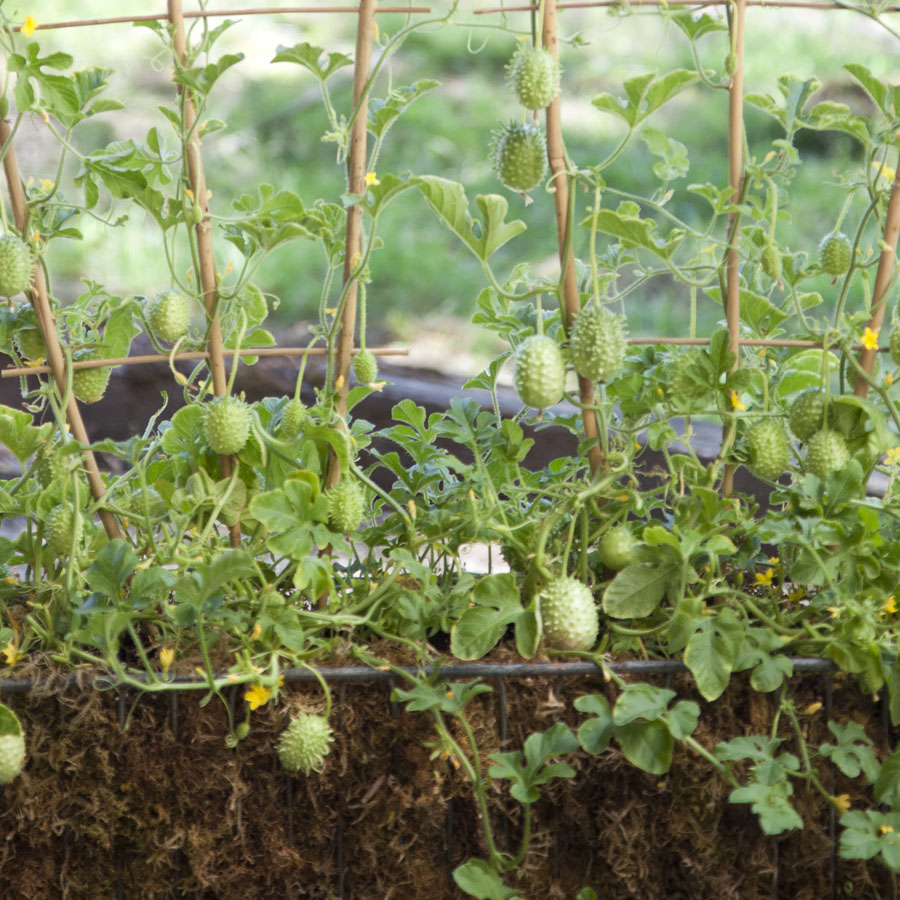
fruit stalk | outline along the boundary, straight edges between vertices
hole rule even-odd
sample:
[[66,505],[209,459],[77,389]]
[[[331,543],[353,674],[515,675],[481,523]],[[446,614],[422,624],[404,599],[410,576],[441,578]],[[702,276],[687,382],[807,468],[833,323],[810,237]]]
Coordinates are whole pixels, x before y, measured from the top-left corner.
[[[47,352],[47,360],[53,377],[62,397],[66,395],[67,378],[65,360],[59,341],[42,267],[36,262],[31,297],[39,322]],[[27,227],[27,209],[25,196],[14,147],[9,145],[3,160],[4,173],[6,177],[15,224],[18,230],[24,234]],[[99,501],[104,495],[106,490],[94,454],[89,450],[83,450],[82,455],[84,468],[93,497]],[[83,421],[77,399],[70,393],[66,413],[73,437],[81,444],[86,446],[91,443]],[[101,508],[98,513],[109,539],[121,537],[117,521],[109,510]],[[0,146],[6,146],[11,141],[11,130],[7,119],[0,119]]]
[[[554,192],[560,262],[564,272],[563,290],[567,322],[567,329],[571,327],[580,310],[580,300],[574,261],[574,252],[567,238],[571,227],[569,193],[566,159],[561,126],[561,93],[558,92],[546,110],[547,152]],[[594,408],[596,404],[594,384],[590,379],[579,375],[578,380],[580,400],[586,439],[596,441],[587,453],[591,474],[596,473],[603,463],[602,452],[598,441],[598,426]],[[546,0],[543,11],[542,44],[558,61],[557,0]]]
[[[868,326],[876,335],[882,327],[886,303],[886,295],[891,283],[900,227],[900,163],[897,164],[897,171],[892,186],[886,214],[882,246],[872,297],[872,313]],[[859,362],[864,372],[871,376],[878,350],[865,348],[860,353]],[[863,377],[857,376],[854,388],[854,394],[859,397],[867,397],[869,385]]]

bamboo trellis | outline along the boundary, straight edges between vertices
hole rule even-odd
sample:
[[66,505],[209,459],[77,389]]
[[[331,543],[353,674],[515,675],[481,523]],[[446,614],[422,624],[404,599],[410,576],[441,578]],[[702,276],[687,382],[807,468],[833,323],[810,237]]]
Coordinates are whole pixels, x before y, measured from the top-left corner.
[[[374,16],[393,12],[407,15],[431,13],[430,6],[378,6],[376,0],[362,0],[358,5],[269,7],[184,11],[181,0],[168,0],[166,13],[78,19],[36,24],[35,31],[167,20],[174,28],[176,57],[184,57],[184,20],[231,16],[277,16],[327,14],[353,14],[358,16],[353,100],[355,113],[347,164],[349,193],[363,194],[366,174],[366,101],[374,31]],[[238,351],[225,350],[216,321],[216,283],[211,244],[211,229],[199,142],[192,138],[185,149],[190,187],[202,212],[196,227],[201,285],[211,325],[207,350],[78,361],[70,366],[76,369],[208,359],[216,396],[224,394],[226,382],[225,357],[319,355],[326,352],[318,348],[245,348]],[[738,194],[742,186],[744,18],[746,7],[757,6],[826,10],[849,10],[845,3],[800,0],[631,0],[628,6],[701,8],[726,5],[731,13],[736,64],[729,88],[729,180],[733,191]],[[547,110],[548,157],[553,178],[561,265],[565,273],[563,292],[569,324],[579,310],[579,301],[571,257],[563,259],[568,222],[568,188],[559,95]],[[352,277],[354,256],[360,247],[361,209],[351,205],[347,218],[344,303],[341,312],[334,385],[340,410],[346,404],[350,362],[355,351],[356,285]],[[732,243],[740,225],[733,213],[729,225],[730,243],[725,255],[726,287],[725,309],[730,349],[736,352],[742,347],[828,348],[830,344],[809,340],[741,338],[737,247]],[[891,191],[872,302],[871,329],[877,333],[883,322],[886,292],[891,281],[900,226],[900,164]],[[52,373],[58,384],[65,384],[65,362],[49,309],[41,299],[42,272],[37,267],[32,297],[48,352],[47,364],[8,368],[0,372],[2,378]],[[545,0],[542,45],[557,54],[557,13],[569,9],[607,8],[620,5],[621,0]],[[4,163],[18,228],[23,231],[27,224],[16,209],[15,193],[22,190],[7,123],[2,123],[0,142],[7,148]],[[710,339],[658,336],[630,339],[633,345],[708,345]],[[536,11],[541,7],[534,3],[476,8],[471,13],[480,16]],[[105,489],[90,451],[85,451],[85,465],[94,499],[101,500]],[[90,444],[74,398],[66,411],[75,437],[83,444]],[[871,375],[877,352],[887,352],[886,346],[873,350],[854,344],[863,371]],[[578,381],[581,404],[592,407],[594,386]],[[596,421],[589,409],[583,412],[586,437],[596,436]],[[601,464],[600,448],[595,444],[588,453],[592,471]],[[110,513],[100,512],[110,537],[118,532]],[[861,376],[855,382],[855,393],[865,397],[869,386]],[[380,356],[405,354],[396,348],[378,348],[371,351]],[[731,491],[733,469],[726,467],[723,491]],[[183,97],[188,118],[192,114],[193,103],[189,96]],[[230,460],[222,459],[223,476],[230,472]],[[333,468],[330,481],[340,476]],[[900,10],[892,5],[881,12]]]

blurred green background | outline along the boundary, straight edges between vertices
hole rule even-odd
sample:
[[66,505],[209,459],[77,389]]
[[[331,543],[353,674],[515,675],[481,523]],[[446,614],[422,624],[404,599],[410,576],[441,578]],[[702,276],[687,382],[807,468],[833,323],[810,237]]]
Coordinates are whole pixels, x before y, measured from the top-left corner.
[[[469,193],[506,193],[512,218],[523,218],[529,230],[497,254],[495,269],[501,276],[522,260],[549,274],[556,272],[556,240],[552,196],[538,189],[530,206],[501,186],[490,169],[489,146],[498,123],[521,115],[505,83],[505,64],[530,22],[529,13],[513,12],[504,18],[473,14],[479,4],[466,2],[451,25],[414,33],[394,58],[373,95],[384,96],[388,77],[395,88],[428,77],[441,85],[414,104],[390,134],[377,171],[435,173],[462,182]],[[212,213],[229,214],[231,199],[266,182],[296,191],[308,205],[319,197],[338,202],[346,184],[332,144],[320,140],[328,127],[315,79],[297,65],[269,63],[279,47],[309,40],[327,50],[353,54],[355,16],[348,14],[240,16],[217,45],[218,53],[241,51],[247,56],[215,86],[207,115],[225,120],[227,127],[203,142]],[[380,336],[411,343],[430,329],[463,332],[485,280],[479,264],[427,209],[418,192],[409,192],[393,204],[381,223],[385,247],[373,256],[369,306],[370,328]],[[618,8],[562,11],[563,121],[568,152],[577,165],[587,166],[608,156],[623,133],[618,122],[590,102],[602,91],[621,93],[623,80],[641,72],[693,67],[689,43],[670,21],[653,10]],[[776,77],[788,71],[804,78],[816,74],[824,85],[815,99],[837,99],[863,115],[871,106],[840,66],[863,61],[878,76],[888,78],[895,67],[895,39],[859,13],[753,8],[747,13],[746,90],[776,94]],[[105,114],[79,128],[77,144],[84,153],[128,136],[143,141],[149,126],[173,134],[156,106],[173,101],[169,65],[156,35],[128,24],[36,32],[42,49],[70,52],[79,68],[93,65],[115,69],[107,95],[126,103],[125,111]],[[55,294],[65,300],[78,294],[82,277],[104,282],[114,294],[150,294],[169,285],[156,226],[133,208],[116,229],[84,214],[78,218],[84,241],[55,241],[48,258]],[[802,164],[778,235],[793,250],[815,254],[820,237],[832,229],[845,195],[836,177],[862,167],[861,153],[848,136],[805,131],[799,144]],[[727,93],[698,86],[683,92],[647,123],[687,145],[690,161],[688,176],[672,184],[676,191],[668,209],[689,222],[700,222],[705,206],[684,188],[692,182],[727,184]],[[281,298],[272,325],[285,328],[314,316],[324,267],[317,247],[297,241],[274,252],[257,275],[258,285]],[[688,331],[688,293],[667,279],[655,279],[629,297],[628,310],[632,334],[680,335]],[[637,139],[605,174],[608,182],[637,194],[650,194],[658,185],[645,144]],[[38,119],[23,125],[18,140],[22,174],[39,179],[52,175],[58,150]],[[80,0],[41,0],[28,10],[41,22],[124,14],[121,3]],[[781,133],[775,121],[748,107],[746,121],[750,151],[761,160]],[[729,44],[724,30],[701,40],[703,66],[720,71]],[[700,295],[700,334],[707,333],[722,316],[717,304]],[[330,80],[338,107],[349,111],[350,68]],[[239,257],[219,235],[216,246],[218,269]],[[380,15],[381,33],[395,33],[404,20],[397,15]],[[208,9],[234,10],[245,3],[212,2]],[[489,337],[467,331],[474,350]],[[152,4],[132,4],[130,13],[151,12]],[[124,207],[97,210],[115,220]],[[446,0],[434,0],[434,12],[447,10]],[[592,197],[579,197],[585,211]]]

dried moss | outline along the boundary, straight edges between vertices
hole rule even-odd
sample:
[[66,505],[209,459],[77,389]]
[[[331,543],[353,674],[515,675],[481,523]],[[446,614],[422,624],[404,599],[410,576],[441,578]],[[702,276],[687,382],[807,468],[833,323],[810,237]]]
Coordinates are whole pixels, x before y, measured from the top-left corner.
[[[335,746],[320,776],[288,776],[280,769],[273,748],[293,706],[321,704],[317,689],[290,690],[286,704],[254,711],[250,735],[234,749],[226,749],[227,716],[217,699],[201,708],[198,696],[179,694],[175,707],[168,697],[130,695],[123,706],[115,694],[75,688],[61,690],[46,682],[35,694],[11,698],[27,730],[29,758],[24,776],[2,789],[0,811],[0,900],[111,898],[121,883],[128,898],[176,897],[233,900],[291,897],[412,900],[460,896],[450,880],[453,866],[485,851],[469,784],[451,760],[430,759],[434,730],[430,718],[391,704],[385,684],[350,685],[334,693]],[[700,757],[679,748],[670,774],[654,777],[631,767],[615,748],[598,757],[575,756],[576,779],[554,781],[535,808],[532,849],[517,881],[525,896],[571,898],[587,884],[604,900],[694,898],[770,900],[778,871],[778,896],[809,900],[830,896],[831,812],[818,796],[798,789],[798,804],[807,828],[775,839],[764,836],[749,809],[727,803],[728,787]],[[600,679],[510,680],[507,691],[508,739],[499,741],[497,691],[474,700],[471,722],[483,755],[520,746],[525,737],[561,718],[577,726],[571,702],[581,692],[610,690]],[[709,748],[719,740],[760,731],[771,721],[775,698],[755,695],[738,678],[715,704],[703,704],[697,739]],[[837,860],[837,897],[890,896],[890,875],[876,864]],[[519,807],[499,785],[491,794],[499,844],[514,847],[521,827]],[[874,719],[877,707],[848,683],[836,692],[834,718]],[[798,705],[820,698],[821,678],[794,684]],[[827,739],[823,712],[807,718],[813,742]],[[854,784],[830,772],[835,792],[856,790]],[[687,678],[674,684],[685,697],[692,696]],[[121,714],[131,711],[128,732],[120,730]]]

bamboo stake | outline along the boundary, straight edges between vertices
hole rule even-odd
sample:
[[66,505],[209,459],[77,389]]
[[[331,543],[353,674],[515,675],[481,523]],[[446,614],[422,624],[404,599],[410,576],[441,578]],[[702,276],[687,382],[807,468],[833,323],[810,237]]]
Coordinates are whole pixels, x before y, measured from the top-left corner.
[[[200,219],[195,225],[199,266],[199,279],[209,324],[208,341],[209,361],[215,397],[224,396],[227,390],[227,378],[223,352],[224,348],[218,309],[217,286],[212,241],[212,225],[209,217],[208,196],[199,141],[195,131],[196,109],[190,92],[179,85],[178,92],[183,98],[185,131],[190,137],[184,147],[190,188],[201,212]],[[187,51],[182,0],[168,0],[168,19],[174,25],[173,48],[179,64],[184,65],[187,57]],[[222,455],[219,459],[222,478],[232,477],[233,459]],[[241,542],[240,522],[230,528],[232,546],[239,547]]]
[[[729,88],[729,183],[736,199],[740,194],[743,171],[743,83],[745,10],[747,0],[735,0],[733,7],[732,26],[734,30],[733,47],[736,63]],[[739,281],[739,213],[731,213],[728,225],[731,242],[726,255],[726,321],[729,333],[729,349],[736,355],[731,371],[738,369],[740,357],[740,304]],[[727,464],[723,472],[722,495],[729,496],[734,490],[734,464]],[[731,428],[726,424],[723,429],[723,440],[722,453],[726,450],[725,444],[732,432]]]
[[[873,289],[872,308],[872,315],[868,324],[870,329],[877,334],[882,327],[886,305],[886,294],[891,284],[900,230],[900,162],[898,162],[886,213],[882,248]],[[876,351],[864,348],[859,357],[860,366],[870,377],[874,369]],[[855,383],[854,395],[865,398],[868,394],[869,385],[863,377],[858,375]]]
[[[48,357],[49,367],[61,396],[66,396],[67,380],[65,357],[59,341],[42,266],[36,261],[34,268],[34,278],[31,292],[31,301],[37,315]],[[10,143],[11,130],[7,119],[0,119],[0,146],[7,146],[3,162],[14,220],[18,230],[24,234],[27,228],[27,205],[14,148]],[[83,465],[92,495],[97,502],[102,499],[106,490],[93,452],[86,448],[82,453]],[[74,393],[70,392],[66,410],[66,415],[73,437],[81,444],[86,446],[91,443],[83,421],[78,403]],[[110,541],[121,536],[117,521],[110,511],[100,508],[98,514]]]
[[[329,14],[333,13],[356,14],[359,10],[357,6],[344,6],[336,7],[312,6],[310,7],[277,7],[249,8],[229,10],[203,10],[183,13],[184,19],[287,14]],[[169,18],[167,13],[132,16],[122,16],[42,23],[36,25],[35,30],[49,30],[113,24],[131,24],[143,22],[163,21]],[[431,7],[417,7],[391,6],[377,9],[375,14],[431,14]],[[22,25],[12,27],[12,31],[21,31]]]
[[[151,364],[205,359],[209,358],[209,351],[186,351],[173,356],[166,354],[148,354],[117,358],[81,360],[72,364],[73,370],[95,368]],[[242,356],[276,357],[323,356],[328,352],[323,348],[288,348],[267,347],[261,348],[224,349],[223,353],[225,357]],[[19,377],[46,373],[52,371],[48,365],[27,365],[22,367],[0,370],[0,378]],[[375,348],[369,350],[373,355],[381,357],[396,356],[409,356],[409,350],[400,348]]]
[[[581,308],[574,259],[574,251],[567,237],[570,228],[569,215],[569,189],[567,177],[567,167],[561,120],[561,94],[558,93],[546,110],[548,160],[553,181],[560,264],[565,272],[563,286],[567,325],[569,330]],[[602,450],[598,441],[598,430],[596,414],[593,409],[596,405],[594,384],[592,380],[579,375],[578,382],[580,401],[583,405],[582,416],[586,439],[595,441],[588,452],[588,459],[591,473],[595,473],[603,463]],[[543,47],[557,59],[559,55],[556,0],[546,0],[543,16],[542,41]]]
[[[361,0],[357,27],[353,90],[353,107],[357,113],[352,124],[348,157],[348,189],[351,194],[364,195],[366,186],[368,101],[366,92],[371,66],[375,11],[377,0]],[[361,249],[362,207],[353,204],[347,211],[343,281],[345,294],[337,343],[334,389],[337,395],[337,412],[341,417],[346,416],[350,377],[350,368],[354,347],[357,305],[358,281],[350,276],[358,262]],[[332,455],[328,469],[327,484],[332,487],[340,478],[340,471],[336,458]]]

